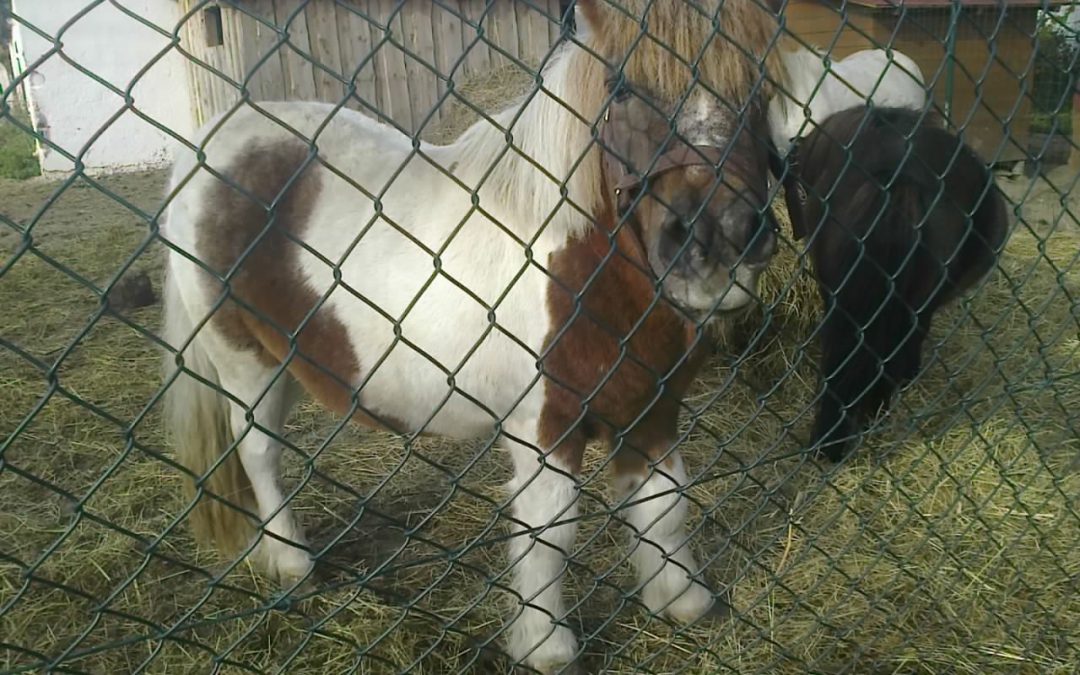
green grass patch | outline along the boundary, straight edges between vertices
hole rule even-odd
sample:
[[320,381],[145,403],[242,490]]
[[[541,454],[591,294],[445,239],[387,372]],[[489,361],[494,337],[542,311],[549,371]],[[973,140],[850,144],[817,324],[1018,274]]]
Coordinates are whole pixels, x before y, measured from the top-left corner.
[[[40,166],[35,151],[35,145],[33,137],[6,117],[0,117],[0,178],[21,180],[40,175]],[[28,120],[20,119],[25,124],[29,124]]]

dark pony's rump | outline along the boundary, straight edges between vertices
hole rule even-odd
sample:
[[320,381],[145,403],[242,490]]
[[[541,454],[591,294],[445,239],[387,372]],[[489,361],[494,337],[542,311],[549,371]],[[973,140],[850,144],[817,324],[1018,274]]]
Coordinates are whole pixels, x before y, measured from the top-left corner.
[[887,409],[895,389],[917,376],[922,360],[921,352],[934,311],[980,281],[994,266],[1008,231],[1006,206],[987,167],[962,141],[915,110],[859,107],[833,114],[793,148],[783,182],[795,237],[806,237],[825,312],[820,329],[822,391],[811,444],[832,461],[840,461],[849,451],[852,438],[872,416]]

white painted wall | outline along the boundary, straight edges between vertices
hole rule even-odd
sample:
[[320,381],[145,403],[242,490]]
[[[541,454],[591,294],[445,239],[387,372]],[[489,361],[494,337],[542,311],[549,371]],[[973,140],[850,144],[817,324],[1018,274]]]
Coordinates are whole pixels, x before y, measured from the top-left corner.
[[[164,165],[175,140],[126,108],[124,98],[82,73],[72,61],[123,91],[131,89],[133,107],[183,137],[191,137],[193,122],[185,57],[172,48],[132,85],[138,72],[170,46],[170,39],[121,11],[112,3],[102,3],[86,12],[60,33],[65,24],[94,4],[91,0],[13,0],[14,14],[56,40],[47,39],[15,21],[12,44],[16,63],[30,71],[25,91],[35,125],[42,134],[73,157],[83,153],[82,160],[89,173],[141,169]],[[123,0],[122,6],[171,34],[181,16],[177,0]],[[40,150],[44,172],[71,171],[75,165],[66,156],[43,145]]]

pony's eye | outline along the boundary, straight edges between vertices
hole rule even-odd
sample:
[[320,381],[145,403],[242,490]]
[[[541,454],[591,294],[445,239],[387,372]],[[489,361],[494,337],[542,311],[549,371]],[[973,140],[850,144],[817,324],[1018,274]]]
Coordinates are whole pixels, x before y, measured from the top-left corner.
[[630,95],[630,89],[622,77],[614,77],[608,80],[607,84],[608,92],[612,95],[615,102],[621,103],[626,101]]

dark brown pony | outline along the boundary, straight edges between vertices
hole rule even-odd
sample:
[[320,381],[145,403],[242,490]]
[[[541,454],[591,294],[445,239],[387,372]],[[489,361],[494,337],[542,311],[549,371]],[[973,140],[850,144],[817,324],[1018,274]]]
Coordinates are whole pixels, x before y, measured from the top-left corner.
[[922,350],[935,312],[989,274],[1007,237],[1008,223],[1005,203],[984,163],[958,138],[916,110],[859,106],[833,114],[794,146],[788,157],[786,174],[778,161],[773,171],[782,177],[795,239],[805,238],[825,311],[819,334],[821,350],[819,406],[810,445],[834,463],[850,452],[854,437],[875,414],[886,410],[896,389],[914,378],[921,368]]

